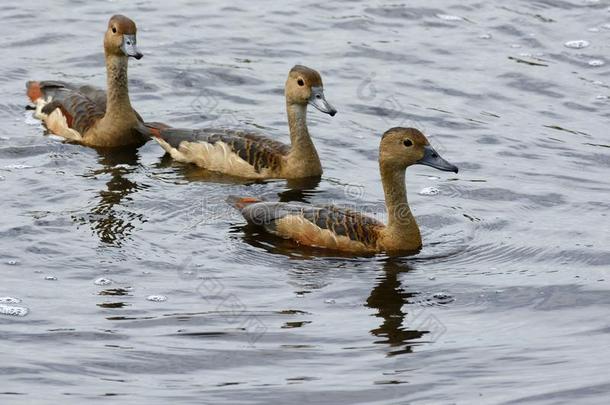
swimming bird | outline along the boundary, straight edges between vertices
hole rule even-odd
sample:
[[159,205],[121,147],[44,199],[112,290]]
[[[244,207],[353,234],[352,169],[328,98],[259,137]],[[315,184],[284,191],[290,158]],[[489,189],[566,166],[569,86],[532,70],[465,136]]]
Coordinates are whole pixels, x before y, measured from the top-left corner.
[[458,172],[458,168],[442,158],[429,143],[426,137],[417,129],[396,127],[390,129],[383,134],[379,149],[379,164],[388,217],[387,225],[357,211],[330,206],[315,206],[299,203],[265,202],[255,198],[244,198],[230,197],[229,202],[240,211],[248,223],[262,227],[265,231],[285,239],[291,239],[302,245],[358,254],[366,254],[384,252],[414,252],[421,249],[422,241],[419,228],[408,204],[405,180],[407,167],[417,164],[426,165],[444,171]]
[[337,112],[325,99],[321,76],[316,70],[296,64],[290,71],[285,86],[285,96],[291,144],[288,145],[253,132],[231,129],[185,129],[161,127],[151,128],[154,138],[175,160],[185,163],[192,163],[211,171],[248,179],[263,179],[278,178],[291,179],[321,176],[322,168],[318,154],[308,131],[306,120],[308,104],[333,117]]
[[43,121],[50,132],[71,141],[94,147],[140,146],[148,140],[148,130],[142,123],[142,117],[132,108],[129,97],[127,73],[129,56],[139,59],[143,56],[136,44],[136,24],[126,16],[115,15],[110,18],[104,38],[104,49],[107,74],[107,92],[88,85],[77,85],[60,81],[29,81],[26,85],[28,98],[36,105],[35,116]]

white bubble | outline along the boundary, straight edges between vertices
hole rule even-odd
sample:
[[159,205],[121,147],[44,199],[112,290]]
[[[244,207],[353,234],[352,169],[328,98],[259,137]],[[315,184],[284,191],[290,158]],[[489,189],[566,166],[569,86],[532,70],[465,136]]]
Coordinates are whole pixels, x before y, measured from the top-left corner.
[[50,275],[51,276],[47,276],[46,275],[45,280],[53,281],[57,280],[57,277]]
[[425,187],[418,193],[421,195],[426,195],[430,196],[437,195],[440,193],[440,190],[434,187]]
[[334,304],[336,303],[335,299],[326,299],[324,302],[327,304]]
[[589,65],[593,67],[599,67],[604,65],[605,63],[605,61],[597,59],[593,59],[588,62]]
[[16,306],[0,305],[0,315],[16,316],[21,317],[26,316],[29,312],[28,308]]
[[441,19],[447,21],[460,21],[464,20],[463,18],[459,16],[442,14],[437,14],[436,16]]
[[574,40],[570,41],[567,41],[564,45],[569,48],[576,49],[580,49],[588,47],[590,44],[588,41],[584,40]]
[[112,284],[112,280],[102,277],[97,279],[94,282],[95,285],[99,285],[102,286]]
[[158,302],[162,302],[167,301],[168,298],[166,296],[160,295],[150,295],[145,298],[149,301]]
[[10,170],[19,170],[24,169],[31,168],[34,166],[19,164],[12,164],[4,167],[5,169]]
[[597,95],[596,98],[598,100],[607,100],[609,97],[605,95]]
[[20,303],[21,301],[21,299],[12,297],[5,296],[7,297],[0,297],[0,303],[6,303],[13,304]]
[[8,263],[6,264],[10,265],[14,265],[18,264],[18,261],[14,259],[12,259],[6,262]]
[[477,38],[482,39],[491,39],[492,37],[492,35],[488,33],[484,33],[486,34],[482,34]]

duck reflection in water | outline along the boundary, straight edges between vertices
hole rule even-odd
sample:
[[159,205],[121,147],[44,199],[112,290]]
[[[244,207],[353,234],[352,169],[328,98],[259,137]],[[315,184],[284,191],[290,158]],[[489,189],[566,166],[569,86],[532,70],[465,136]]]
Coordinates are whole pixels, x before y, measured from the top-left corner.
[[129,196],[146,187],[126,178],[135,171],[139,162],[139,155],[136,149],[115,150],[97,150],[99,157],[98,161],[102,167],[85,174],[85,177],[111,177],[105,184],[105,188],[99,191],[99,197],[94,207],[90,209],[88,213],[81,217],[75,218],[77,222],[89,225],[95,235],[97,235],[100,241],[108,245],[121,246],[124,240],[130,236],[137,223],[145,222],[144,215],[121,209],[117,209]]
[[365,304],[369,308],[377,310],[375,316],[382,319],[380,326],[370,331],[373,335],[382,339],[374,343],[387,344],[393,349],[389,352],[388,356],[411,353],[414,346],[437,338],[444,327],[435,317],[425,312],[424,308],[412,305],[411,313],[403,312],[404,305],[412,303],[417,293],[406,291],[399,278],[401,274],[411,271],[412,269],[406,262],[396,258],[390,258],[385,261],[383,268],[383,273],[379,278],[379,282],[372,290]]

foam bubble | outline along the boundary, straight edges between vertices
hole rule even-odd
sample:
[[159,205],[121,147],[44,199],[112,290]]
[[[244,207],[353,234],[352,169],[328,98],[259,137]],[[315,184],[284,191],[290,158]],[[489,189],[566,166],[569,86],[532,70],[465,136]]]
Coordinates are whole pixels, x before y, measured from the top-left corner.
[[0,297],[0,303],[8,303],[13,304],[20,303],[21,301],[21,299],[12,297],[5,296],[7,297]]
[[440,193],[440,190],[434,187],[425,187],[427,188],[423,188],[419,193],[421,195],[426,195],[430,196],[437,195]]
[[97,279],[94,282],[95,285],[99,285],[102,286],[112,284],[112,280],[102,277]]
[[12,316],[23,317],[27,315],[29,311],[28,308],[23,307],[15,306],[4,305],[0,304],[0,315],[5,315]]
[[566,41],[564,45],[569,48],[576,49],[580,49],[588,47],[590,45],[589,41],[583,40],[574,40],[570,41]]
[[158,302],[162,302],[167,301],[168,298],[166,296],[160,295],[150,295],[145,298],[149,301]]
[[19,164],[10,164],[12,165],[8,165],[4,166],[5,169],[10,170],[18,170],[31,168],[34,166]]
[[597,59],[593,59],[588,62],[588,65],[594,67],[599,67],[604,65],[605,63],[605,61]]
[[441,19],[447,21],[463,21],[464,19],[462,17],[453,15],[441,14],[437,14],[436,16]]

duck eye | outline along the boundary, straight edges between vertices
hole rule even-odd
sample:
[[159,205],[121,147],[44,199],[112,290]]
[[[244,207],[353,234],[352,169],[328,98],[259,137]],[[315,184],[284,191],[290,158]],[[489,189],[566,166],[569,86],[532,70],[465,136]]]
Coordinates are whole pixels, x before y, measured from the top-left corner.
[[406,140],[404,140],[403,143],[405,147],[409,147],[413,145],[412,141],[408,139]]
[[298,85],[300,86],[304,86],[304,82],[303,79],[299,78],[297,81]]
[[112,27],[112,32],[114,33],[118,32],[117,31],[116,27]]

